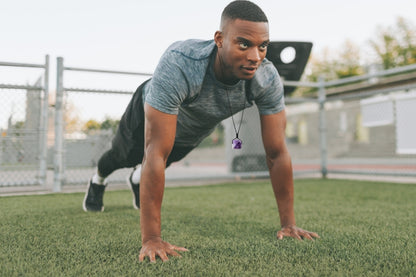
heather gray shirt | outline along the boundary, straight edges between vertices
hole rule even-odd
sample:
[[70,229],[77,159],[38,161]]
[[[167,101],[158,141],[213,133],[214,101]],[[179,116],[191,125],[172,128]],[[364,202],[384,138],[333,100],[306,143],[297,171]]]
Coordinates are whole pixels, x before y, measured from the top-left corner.
[[276,69],[271,62],[265,59],[257,70],[253,79],[249,81],[241,80],[235,85],[226,85],[218,81],[215,77],[213,67],[217,48],[213,40],[206,41],[196,40],[189,40],[173,43],[162,56],[152,78],[144,88],[144,101],[154,108],[165,113],[178,115],[175,145],[196,147],[201,141],[213,131],[218,123],[227,118],[243,109],[252,106],[254,101],[258,108],[261,115],[276,114],[284,109],[283,85]]

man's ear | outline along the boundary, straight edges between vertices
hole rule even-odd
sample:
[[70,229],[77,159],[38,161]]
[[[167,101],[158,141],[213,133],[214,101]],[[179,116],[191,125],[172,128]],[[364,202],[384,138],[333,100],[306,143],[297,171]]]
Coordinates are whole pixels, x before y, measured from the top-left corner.
[[221,48],[222,47],[223,39],[223,33],[220,31],[216,31],[214,35],[214,40],[218,48]]

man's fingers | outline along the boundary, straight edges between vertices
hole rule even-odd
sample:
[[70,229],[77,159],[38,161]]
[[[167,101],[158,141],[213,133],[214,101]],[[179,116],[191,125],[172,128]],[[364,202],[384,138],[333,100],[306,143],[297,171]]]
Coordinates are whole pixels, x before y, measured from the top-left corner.
[[295,227],[285,227],[281,229],[283,230],[278,231],[277,234],[277,239],[282,240],[285,236],[290,237],[292,237],[298,240],[306,239],[311,240],[313,240],[313,238],[320,238],[318,234],[313,232],[306,231],[302,229]]
[[189,250],[183,247],[179,247],[175,245],[170,245],[173,247],[171,249],[178,251],[185,251],[183,252],[189,251]]
[[[143,262],[146,256],[148,256],[151,263],[155,263],[156,261],[156,257],[159,256],[162,261],[165,262],[169,260],[169,259],[166,252],[162,251],[158,251],[158,253],[155,253],[153,252],[148,255],[144,254],[140,254],[139,257],[139,261],[142,262]],[[174,256],[180,255],[175,252],[176,255],[169,253],[167,254]]]
[[318,234],[316,233],[303,230],[302,231],[301,236],[307,239],[312,240],[314,239],[312,238],[320,238]]
[[310,239],[314,240],[312,239],[314,238],[320,238],[320,237],[317,233],[311,232],[306,232],[307,236],[311,238]]
[[173,250],[167,250],[167,254],[173,256],[177,257],[181,257],[181,255],[180,254]]
[[160,248],[146,247],[142,248],[139,255],[139,262],[143,262],[147,256],[149,259],[151,263],[155,263],[158,256],[164,262],[169,260],[168,256],[181,257],[181,255],[175,251],[188,251],[188,249],[169,244],[170,243],[163,243],[161,247]]
[[298,240],[302,241],[302,240],[301,236],[297,233],[296,233],[291,236]]
[[320,237],[317,233],[311,232],[310,235],[315,238],[320,238]]
[[151,263],[155,263],[156,261],[156,257],[154,252],[152,252],[151,254],[150,252],[149,258]]
[[163,262],[165,262],[169,260],[165,251],[159,251],[158,254],[159,258],[160,257]]
[[313,240],[313,239],[308,233],[304,233],[303,238],[305,238],[309,240]]

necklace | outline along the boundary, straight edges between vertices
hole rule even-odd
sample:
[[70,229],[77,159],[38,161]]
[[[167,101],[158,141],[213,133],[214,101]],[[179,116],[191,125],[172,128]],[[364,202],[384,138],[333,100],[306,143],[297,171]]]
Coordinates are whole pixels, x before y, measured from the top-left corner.
[[[232,149],[241,149],[242,147],[242,140],[238,137],[241,126],[243,119],[246,102],[245,96],[244,99],[244,105],[241,116],[239,125],[237,130],[233,116],[233,113],[230,99],[228,89],[226,89],[228,104],[233,125],[236,135],[236,136],[232,141]],[[225,76],[223,69],[224,69],[224,65],[221,54],[219,56],[217,51],[217,53],[219,62],[222,75],[223,76]]]
[[228,88],[226,91],[227,95],[228,105],[230,112],[233,125],[236,135],[236,136],[232,141],[232,148],[235,149],[241,149],[242,147],[242,140],[238,137],[240,129],[242,124],[245,109],[246,101],[244,97],[244,106],[242,112],[242,113],[238,127],[238,129],[237,130],[235,122],[233,116],[233,115],[230,98],[229,99],[229,95]]

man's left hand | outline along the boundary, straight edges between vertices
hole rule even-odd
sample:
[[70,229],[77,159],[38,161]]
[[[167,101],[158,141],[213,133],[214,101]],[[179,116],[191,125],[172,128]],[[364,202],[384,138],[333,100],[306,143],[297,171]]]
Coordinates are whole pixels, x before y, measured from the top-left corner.
[[304,230],[295,226],[288,226],[286,227],[282,227],[282,229],[281,230],[277,232],[277,239],[281,240],[285,237],[292,237],[296,239],[300,240],[304,239],[313,240],[313,238],[320,238],[318,234],[316,233]]

